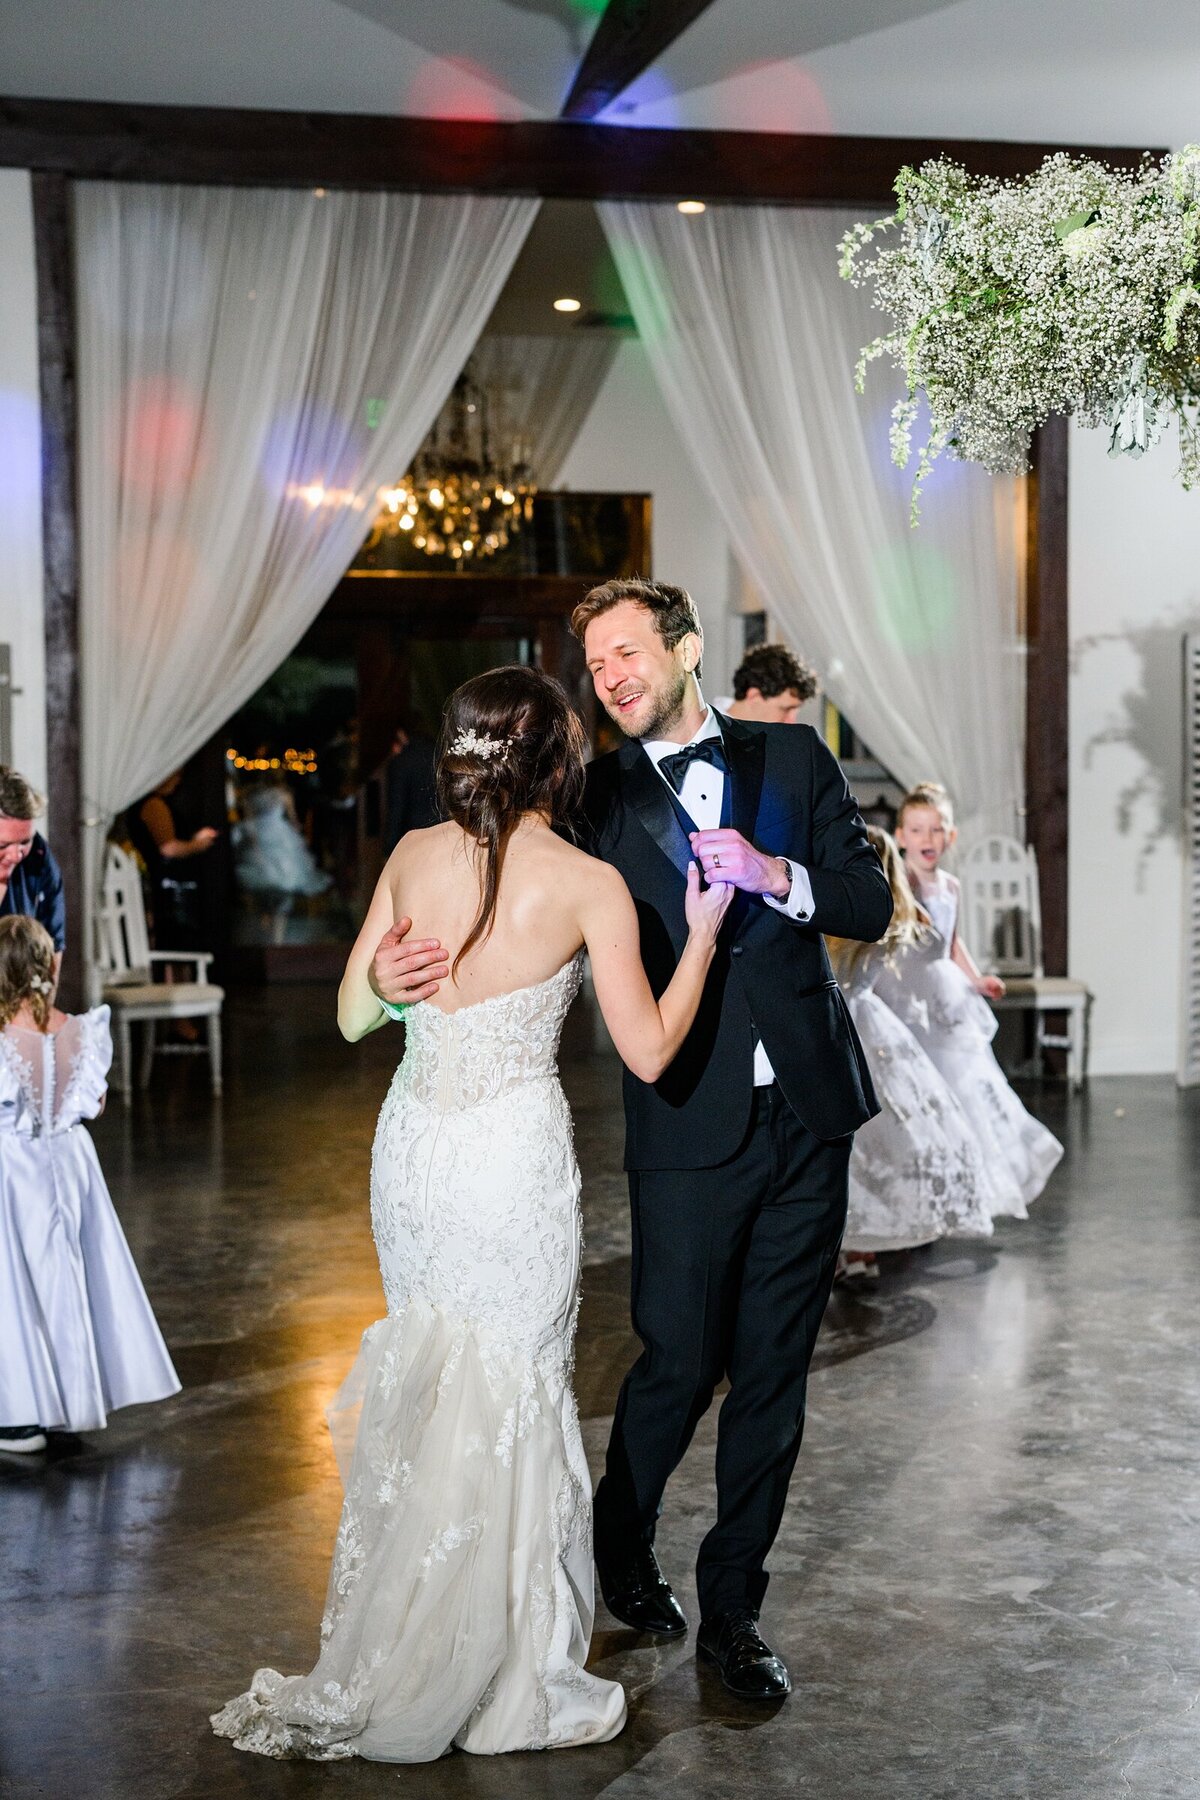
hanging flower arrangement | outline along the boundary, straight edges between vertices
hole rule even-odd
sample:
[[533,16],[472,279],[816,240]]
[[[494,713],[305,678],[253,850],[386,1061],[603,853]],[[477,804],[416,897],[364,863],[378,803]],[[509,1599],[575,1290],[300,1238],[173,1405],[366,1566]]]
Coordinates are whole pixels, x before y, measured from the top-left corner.
[[868,289],[893,326],[862,352],[855,379],[861,393],[870,361],[890,356],[903,371],[907,391],[893,412],[892,451],[898,465],[908,464],[921,393],[928,406],[929,434],[919,453],[912,514],[916,521],[921,486],[942,450],[1000,473],[1027,469],[1032,431],[1057,412],[1109,431],[1110,454],[1138,457],[1157,442],[1172,417],[1178,422],[1183,486],[1200,484],[1200,145],[1134,171],[1115,171],[1093,160],[1053,154],[1030,177],[1009,181],[976,177],[946,158],[902,170],[896,182],[897,210],[887,219],[855,225],[842,239],[840,271],[854,285]]

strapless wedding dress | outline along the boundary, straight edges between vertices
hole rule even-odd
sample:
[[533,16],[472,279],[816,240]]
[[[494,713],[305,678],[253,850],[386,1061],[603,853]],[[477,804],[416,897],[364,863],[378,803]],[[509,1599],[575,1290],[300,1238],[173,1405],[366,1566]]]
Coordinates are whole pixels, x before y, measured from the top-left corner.
[[569,1111],[556,1071],[562,1021],[580,986],[580,956],[547,981],[446,1014],[424,1005],[407,1014],[407,1048],[380,1113],[373,1153],[371,1207],[388,1314],[365,1332],[360,1355],[329,1412],[345,1489],[316,1668],[302,1677],[259,1669],[249,1689],[212,1718],[214,1729],[241,1748],[267,1755],[428,1762],[453,1747],[484,1754],[605,1741],[625,1724],[623,1689],[585,1671],[593,1613],[590,1483],[571,1384],[580,1259],[579,1183]]

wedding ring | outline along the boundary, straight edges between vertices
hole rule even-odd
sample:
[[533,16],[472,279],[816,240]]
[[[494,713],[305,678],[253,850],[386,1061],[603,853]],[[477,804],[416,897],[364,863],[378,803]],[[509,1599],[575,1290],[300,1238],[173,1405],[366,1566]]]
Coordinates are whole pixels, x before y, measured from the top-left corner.
[[714,854],[713,863],[714,868],[718,868],[721,866],[719,854]]

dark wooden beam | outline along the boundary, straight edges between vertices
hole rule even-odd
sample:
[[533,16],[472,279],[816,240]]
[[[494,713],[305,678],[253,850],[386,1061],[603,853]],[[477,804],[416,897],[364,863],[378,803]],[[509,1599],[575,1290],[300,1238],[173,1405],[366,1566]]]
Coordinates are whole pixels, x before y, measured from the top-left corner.
[[1068,704],[1069,636],[1068,603],[1068,420],[1056,416],[1036,433],[1029,479],[1026,620],[1026,838],[1037,854],[1040,883],[1044,967],[1048,975],[1068,974],[1068,806],[1069,772]]
[[590,120],[595,118],[640,75],[712,4],[712,0],[608,0],[560,113],[563,119]]
[[446,636],[480,631],[492,635],[524,635],[545,621],[566,619],[594,582],[590,576],[510,576],[429,574],[402,572],[364,572],[350,571],[336,587],[321,614],[321,620],[334,619],[354,622],[387,621],[413,637]]
[[[80,177],[141,181],[434,192],[516,193],[565,198],[702,199],[728,202],[885,207],[900,167],[948,155],[976,173],[1010,177],[1032,172],[1059,145],[895,138],[863,138],[747,132],[654,130],[560,121],[488,123],[372,116],[174,107],[10,98],[0,100],[0,163]],[[1114,165],[1136,167],[1142,148],[1074,148]]]
[[69,182],[62,173],[34,173],[32,184],[36,266],[42,436],[42,483],[46,713],[50,840],[63,877],[67,916],[67,944],[60,982],[60,1002],[70,1011],[84,1004],[81,730],[79,658],[79,588],[76,424],[75,319]]

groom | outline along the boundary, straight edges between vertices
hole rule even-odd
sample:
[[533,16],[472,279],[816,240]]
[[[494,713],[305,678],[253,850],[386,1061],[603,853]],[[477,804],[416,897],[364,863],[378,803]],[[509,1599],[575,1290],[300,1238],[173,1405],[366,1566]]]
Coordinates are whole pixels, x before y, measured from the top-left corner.
[[644,1349],[622,1385],[595,1511],[596,1566],[607,1606],[622,1623],[665,1636],[683,1635],[688,1621],[657,1564],[653,1539],[664,1490],[723,1377],[731,1382],[717,1422],[717,1520],[699,1548],[699,1654],[717,1665],[727,1688],[746,1699],[775,1700],[791,1691],[787,1667],[759,1635],[757,1622],[768,1579],[763,1565],[779,1527],[803,1428],[807,1372],[844,1229],[851,1134],[878,1110],[862,1053],[824,948],[822,933],[873,942],[892,915],[889,889],[837,762],[811,727],[740,722],[708,709],[697,684],[704,639],[691,597],[677,586],[617,579],[592,590],[572,615],[598,698],[628,741],[589,768],[586,805],[596,853],[621,871],[638,906],[643,961],[655,993],[665,989],[687,937],[684,901],[687,861],[697,859],[707,880],[736,886],[695,1026],[673,1064],[653,1087],[625,1072],[626,1151],[633,1224],[632,1317]]

